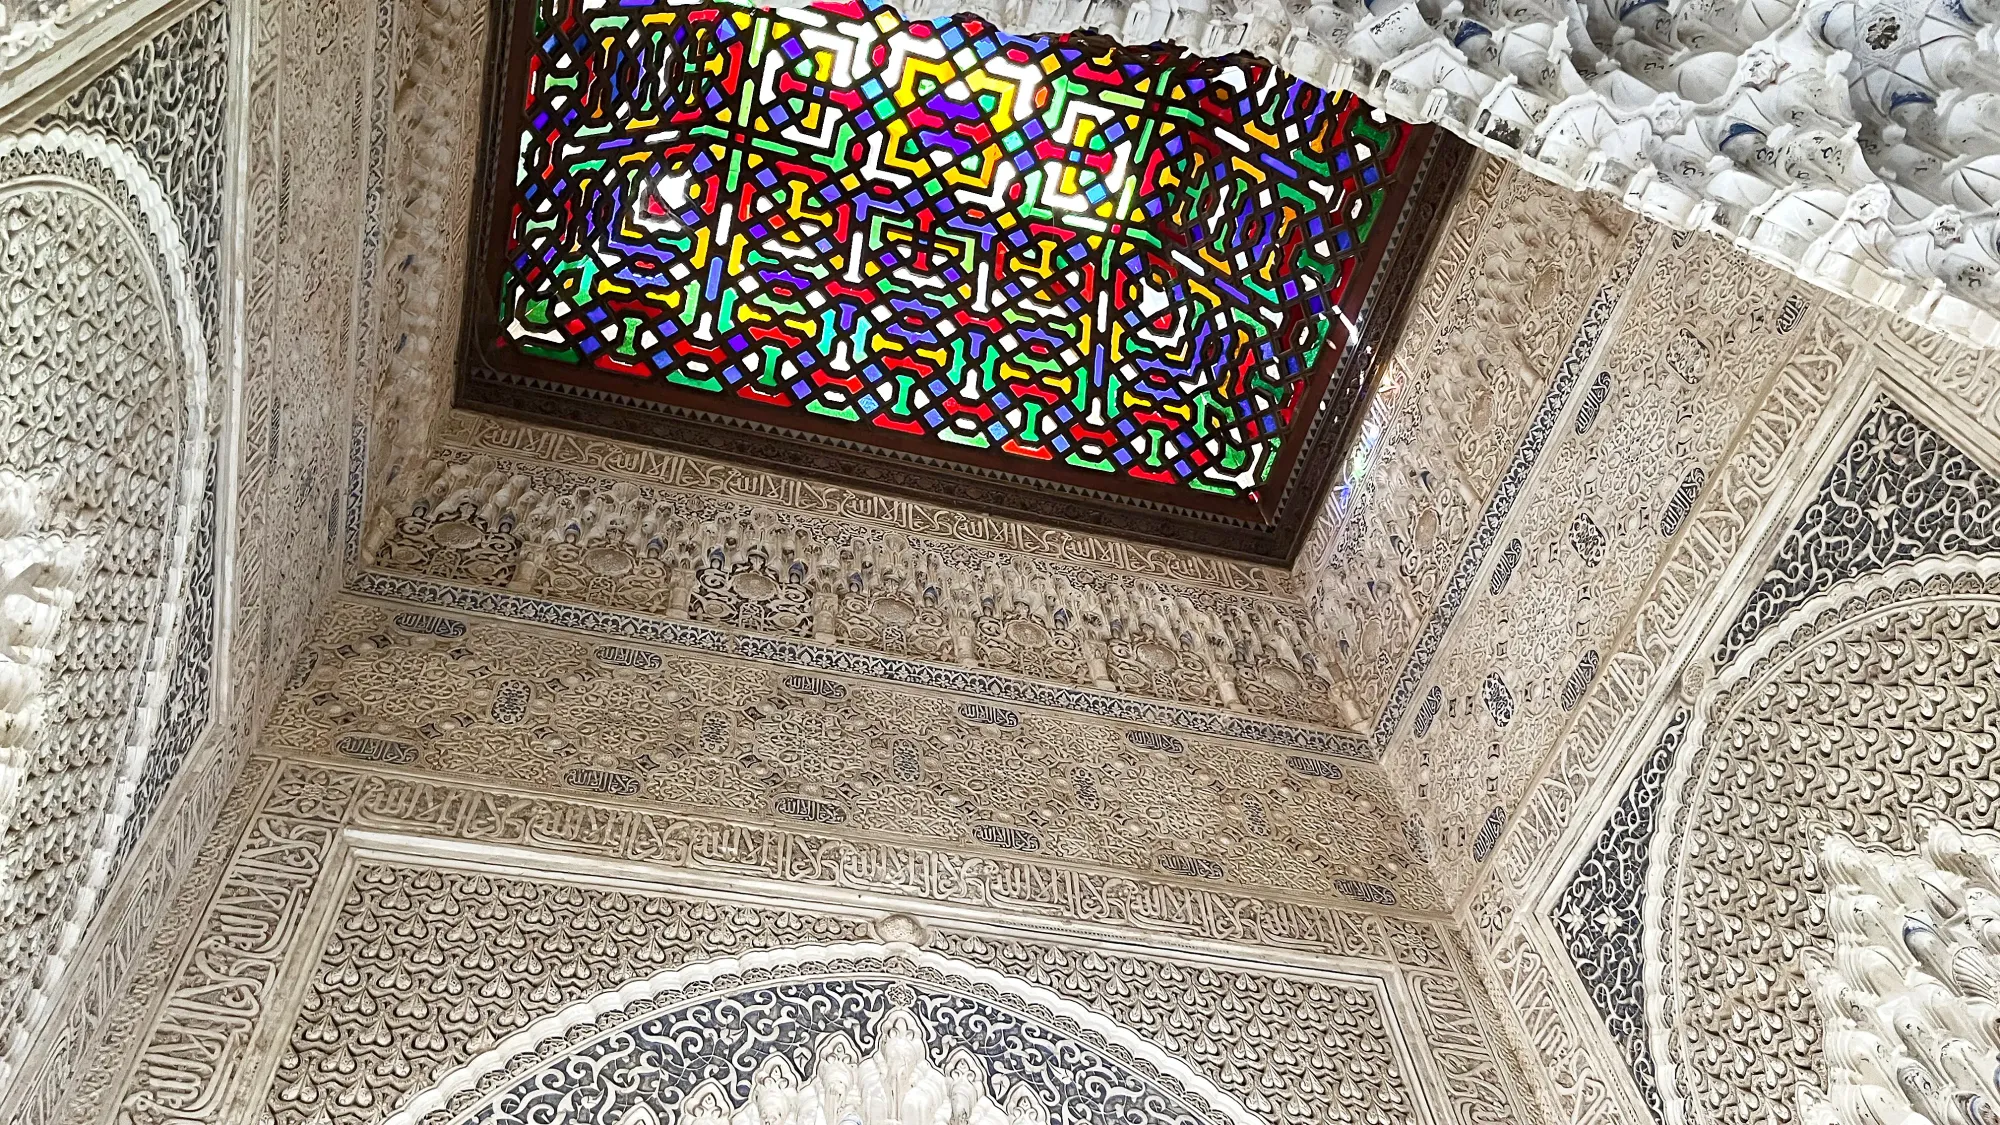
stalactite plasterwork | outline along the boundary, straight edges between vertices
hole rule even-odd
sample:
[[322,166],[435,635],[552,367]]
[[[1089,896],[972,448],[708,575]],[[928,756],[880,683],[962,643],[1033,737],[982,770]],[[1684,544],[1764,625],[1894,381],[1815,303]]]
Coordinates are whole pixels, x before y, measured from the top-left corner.
[[1327,658],[1307,639],[1311,627],[1294,605],[1020,554],[978,550],[964,543],[829,520],[820,514],[722,503],[701,494],[612,481],[550,467],[475,455],[433,459],[408,479],[413,497],[405,510],[380,512],[363,553],[385,567],[581,603],[701,621],[770,636],[827,642],[908,658],[1297,721],[1338,724],[1343,718]]
[[1917,854],[1905,856],[1861,846],[1843,834],[1830,834],[1820,848],[1826,924],[1833,937],[1832,956],[1808,958],[1808,974],[1823,1025],[1824,1088],[1801,1084],[1801,1117],[1805,1125],[1987,1125],[2000,1119],[2000,935],[2000,836],[1990,831],[1964,832],[1942,820],[1932,824]]

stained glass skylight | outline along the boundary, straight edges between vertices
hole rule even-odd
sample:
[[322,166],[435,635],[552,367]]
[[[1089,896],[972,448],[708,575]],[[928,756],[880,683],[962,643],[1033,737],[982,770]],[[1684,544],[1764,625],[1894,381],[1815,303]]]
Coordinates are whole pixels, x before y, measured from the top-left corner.
[[906,23],[878,0],[834,0],[769,10],[710,3],[523,0],[495,146],[488,269],[473,281],[493,313],[475,327],[479,364],[556,384],[847,445],[1173,505],[1177,495],[1197,510],[1254,512],[1281,486],[1345,348],[1393,217],[1394,191],[1423,154],[1410,129],[1350,97],[1290,80],[1263,62],[1119,47],[1099,37],[1017,38],[974,18]]

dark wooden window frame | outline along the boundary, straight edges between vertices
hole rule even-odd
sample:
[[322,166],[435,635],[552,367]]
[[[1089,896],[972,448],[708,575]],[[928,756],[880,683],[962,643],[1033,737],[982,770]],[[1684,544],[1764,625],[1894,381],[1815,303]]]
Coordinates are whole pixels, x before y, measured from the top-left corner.
[[1415,291],[1418,276],[1472,158],[1470,146],[1429,125],[1416,127],[1385,204],[1393,228],[1367,248],[1341,308],[1358,333],[1328,352],[1308,381],[1306,401],[1320,403],[1311,419],[1297,421],[1262,498],[1219,497],[1178,486],[1116,478],[1069,466],[1043,465],[1030,475],[1021,458],[996,451],[950,449],[925,436],[889,434],[861,423],[837,422],[798,412],[496,348],[499,282],[506,262],[512,187],[495,174],[515,163],[535,0],[494,0],[494,40],[487,64],[484,140],[474,195],[455,403],[461,407],[993,514],[1263,563],[1292,564],[1350,449]]

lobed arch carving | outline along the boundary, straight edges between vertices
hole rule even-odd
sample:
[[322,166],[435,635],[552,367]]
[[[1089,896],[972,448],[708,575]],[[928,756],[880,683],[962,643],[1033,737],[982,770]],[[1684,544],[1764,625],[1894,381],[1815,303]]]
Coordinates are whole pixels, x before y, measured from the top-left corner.
[[55,128],[0,137],[0,391],[0,983],[0,1084],[5,1081],[55,994],[67,963],[116,873],[120,844],[165,702],[207,465],[209,359],[183,238],[164,192],[134,154],[96,132]]
[[1645,1029],[1662,1096],[1655,1108],[1667,1123],[1824,1121],[1825,1091],[1844,1082],[1842,1067],[1828,1068],[1826,1005],[1815,995],[1815,977],[1835,958],[1836,936],[1827,919],[1829,838],[1908,855],[1938,826],[1969,830],[1992,826],[2000,807],[2000,556],[1956,554],[1900,564],[1845,582],[1801,603],[1726,662],[1696,695],[1681,750],[1667,771],[1647,862],[1642,924]]
[[1028,1125],[1259,1125],[1259,1118],[1184,1063],[1114,1021],[1037,985],[900,941],[873,941],[790,947],[688,964],[576,1003],[511,1035],[413,1098],[387,1119],[387,1125],[478,1125],[555,1120],[601,1125]]

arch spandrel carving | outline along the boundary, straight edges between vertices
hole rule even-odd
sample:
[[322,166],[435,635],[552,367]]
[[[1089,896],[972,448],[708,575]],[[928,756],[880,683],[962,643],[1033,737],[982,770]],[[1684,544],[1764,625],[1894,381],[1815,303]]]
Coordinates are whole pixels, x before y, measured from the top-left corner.
[[0,355],[0,478],[8,510],[0,537],[0,683],[0,857],[0,1078],[39,1018],[99,898],[114,876],[117,849],[162,706],[205,458],[206,350],[177,227],[161,190],[131,154],[93,133],[51,130],[0,139]]

